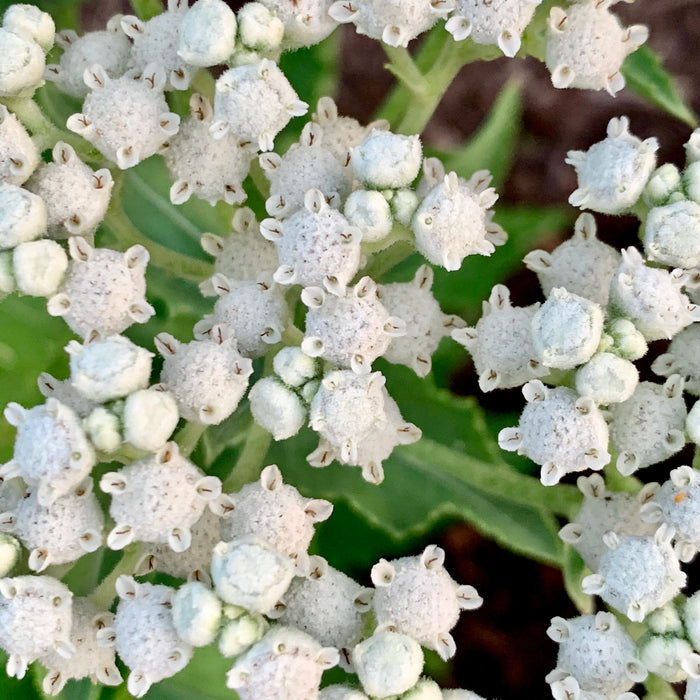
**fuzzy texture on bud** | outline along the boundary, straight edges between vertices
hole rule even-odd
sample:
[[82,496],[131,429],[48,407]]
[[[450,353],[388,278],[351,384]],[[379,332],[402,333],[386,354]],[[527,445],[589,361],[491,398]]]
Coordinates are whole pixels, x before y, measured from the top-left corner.
[[589,360],[596,350],[600,341],[603,328],[603,311],[597,304],[577,295],[569,293],[565,288],[557,287],[552,290],[547,300],[536,312],[532,321],[533,344],[544,366],[557,369],[571,369]]
[[122,414],[123,434],[124,440],[139,449],[151,452],[157,451],[163,447],[172,434],[179,420],[177,404],[171,393],[160,388],[154,387],[133,392],[126,398]]
[[67,494],[87,476],[95,463],[95,453],[85,435],[79,418],[74,411],[54,398],[49,398],[44,405],[26,409],[15,403],[8,404],[4,412],[5,418],[17,428],[13,459],[0,470],[0,476],[7,478],[21,476],[27,484],[38,487],[38,500],[41,505],[49,505],[58,498]]
[[685,378],[684,389],[690,394],[700,397],[700,359],[697,352],[698,342],[700,342],[700,324],[694,323],[680,331],[672,340],[666,352],[656,358],[652,364],[651,368],[657,374],[664,377],[669,377],[674,374],[678,374]]
[[318,642],[300,630],[286,627],[274,627],[256,644],[238,659],[227,675],[227,687],[234,689],[242,700],[316,700],[323,671],[336,665],[338,661],[338,652],[332,648],[322,648]]
[[331,34],[338,25],[336,20],[330,16],[329,10],[334,0],[297,0],[292,3],[282,0],[260,0],[261,4],[265,6],[279,18],[283,24],[284,29],[283,48],[288,49],[294,49],[304,46],[311,46],[317,44]]
[[609,214],[621,214],[634,205],[641,195],[656,164],[657,141],[654,137],[643,141],[629,133],[629,119],[625,117],[611,119],[607,127],[607,138],[595,144],[587,151],[568,151],[566,162],[575,168],[578,180],[578,188],[569,196],[569,203],[575,206]]
[[240,281],[230,280],[219,273],[212,278],[213,289],[219,297],[214,307],[214,312],[195,325],[194,330],[195,337],[200,340],[206,338],[212,331],[216,324],[226,324],[232,328],[239,352],[246,358],[256,358],[265,355],[270,346],[279,342],[288,323],[289,311],[281,289],[266,276],[260,276],[257,281]]
[[492,178],[488,171],[477,171],[469,181],[460,180],[456,174],[452,172],[445,176],[443,181],[431,189],[420,204],[412,219],[411,228],[416,238],[416,248],[430,262],[451,271],[459,269],[465,257],[472,254],[491,255],[495,249],[495,245],[500,245],[505,239],[503,230],[491,221],[492,214],[489,210],[499,197],[493,188],[487,187]]
[[424,662],[423,652],[417,642],[410,637],[393,631],[385,630],[376,632],[370,637],[356,646],[352,653],[352,662],[365,692],[370,696],[381,699],[401,694],[415,685],[422,671]]
[[388,629],[410,636],[422,645],[434,650],[445,660],[451,658],[457,649],[455,643],[449,632],[457,622],[461,610],[471,610],[480,607],[483,601],[473,586],[458,585],[444,568],[444,550],[434,545],[429,545],[420,556],[402,558],[389,562],[383,559],[373,567],[371,575],[375,588],[373,606],[379,628]]
[[409,187],[418,175],[422,162],[422,143],[417,135],[408,136],[375,129],[357,146],[351,150],[351,165],[357,179],[368,188],[379,190]]
[[406,331],[405,321],[391,315],[379,301],[376,283],[368,277],[362,277],[357,284],[342,297],[325,293],[320,287],[308,287],[302,291],[301,300],[307,307],[305,336],[301,346],[302,350],[311,357],[321,357],[334,365],[349,368],[360,375],[370,372],[372,362],[386,351],[392,338],[404,335]]
[[168,543],[174,551],[184,551],[191,545],[191,527],[201,516],[207,504],[215,501],[221,495],[221,482],[217,477],[206,476],[193,464],[180,454],[176,442],[167,444],[153,456],[131,463],[119,471],[105,473],[100,482],[100,488],[111,496],[110,515],[116,524],[107,537],[107,545],[113,549],[122,549],[133,541]]
[[698,267],[700,263],[700,204],[690,200],[681,200],[667,205],[652,208],[645,221],[643,237],[645,252],[650,260],[666,265],[685,269]]
[[155,337],[156,348],[164,359],[161,375],[161,385],[170,391],[177,402],[181,416],[188,420],[193,420],[206,425],[219,423],[233,413],[248,386],[248,378],[253,372],[251,360],[243,357],[236,351],[236,342],[230,327],[222,324],[214,324],[206,340],[198,340],[183,344],[167,333],[162,333]]
[[0,97],[18,97],[31,96],[35,90],[43,83],[42,79],[45,68],[45,55],[41,47],[31,39],[20,35],[2,26],[0,30]]
[[100,630],[113,624],[113,615],[108,612],[99,612],[87,598],[74,597],[72,603],[72,621],[70,642],[75,648],[75,652],[68,660],[54,650],[40,657],[39,661],[48,669],[42,684],[42,688],[46,694],[53,696],[58,694],[70,679],[90,678],[93,683],[100,683],[107,686],[116,686],[122,684],[122,676],[115,663],[115,652],[113,648],[101,646],[96,638]]
[[233,506],[233,511],[224,522],[222,528],[222,539],[229,540],[245,536],[252,536],[264,541],[281,553],[294,559],[304,559],[314,533],[314,524],[325,520],[330,516],[333,506],[329,501],[304,498],[295,487],[283,483],[282,475],[277,465],[270,465],[264,468],[259,481],[245,486],[237,493],[230,495]]
[[71,258],[67,273],[58,292],[48,300],[47,309],[50,315],[61,316],[73,331],[86,339],[93,330],[103,336],[119,334],[135,322],[144,324],[156,311],[145,301],[145,271],[149,258],[148,252],[142,245],[134,245],[123,253],[106,248],[93,248],[82,238],[77,236],[69,238],[69,250]]
[[568,620],[558,617],[553,618],[547,633],[549,637],[559,644],[559,649],[556,668],[547,675],[546,680],[552,687],[552,693],[556,699],[567,697],[562,693],[564,682],[568,679],[575,684],[576,692],[571,697],[592,697],[622,698],[624,693],[636,683],[646,679],[647,670],[635,657],[635,643],[612,614],[603,611],[594,615],[585,615]]
[[274,280],[282,285],[297,284],[308,286],[322,286],[333,294],[341,295],[359,268],[361,251],[360,246],[362,235],[360,230],[350,225],[344,216],[327,204],[325,197],[320,190],[310,189],[304,196],[304,206],[288,218],[281,221],[274,219],[265,219],[260,226],[260,231],[265,238],[275,244],[280,265],[274,273]]
[[590,0],[570,6],[565,10],[554,6],[550,11],[545,50],[546,54],[545,61],[551,75],[552,84],[557,88],[573,87],[596,90],[605,89],[613,96],[626,85],[620,69],[625,57],[636,50],[648,38],[648,29],[641,24],[624,29],[616,16],[611,13],[607,2],[602,3]]
[[526,266],[537,274],[543,292],[547,297],[555,287],[564,287],[571,293],[584,297],[598,304],[603,308],[607,305],[610,283],[619,266],[621,258],[619,251],[597,239],[595,219],[590,213],[582,213],[576,221],[573,237],[556,247],[551,253],[543,250],[534,250],[527,254],[524,259]]
[[495,285],[492,290],[488,301],[482,302],[483,314],[476,326],[453,330],[451,337],[466,348],[472,356],[479,379],[479,388],[485,392],[500,388],[510,388],[519,386],[531,379],[545,375],[549,372],[542,363],[534,346],[532,335],[532,320],[540,304],[536,304],[526,307],[515,307],[511,305],[509,289],[502,285]]
[[193,71],[178,51],[181,45],[182,25],[188,11],[188,2],[184,0],[167,0],[167,10],[153,17],[147,21],[143,21],[132,15],[122,17],[121,28],[132,41],[130,67],[138,72],[147,72],[151,66],[156,66],[167,78],[166,89],[184,90],[188,87]]
[[443,313],[431,290],[434,275],[432,269],[427,265],[423,265],[417,270],[412,282],[382,285],[378,287],[379,299],[391,315],[401,318],[406,322],[406,335],[393,339],[384,355],[385,359],[392,363],[405,365],[414,370],[419,377],[424,377],[430,372],[432,364],[432,355],[436,350],[442,338],[451,335],[454,329],[459,329],[465,326],[464,321],[457,316]]
[[213,549],[211,568],[211,575],[217,595],[225,602],[242,607],[249,611],[264,613],[269,612],[288,588],[294,575],[294,563],[288,556],[279,552],[260,538],[247,536],[238,538],[230,542],[219,542]]
[[585,577],[582,582],[583,592],[600,596],[602,600],[627,616],[632,621],[641,622],[647,614],[671,601],[686,584],[686,574],[681,571],[679,561],[670,544],[673,531],[662,524],[653,536],[620,536],[609,532],[604,541],[610,550],[601,557],[598,573]]
[[683,431],[687,411],[683,397],[683,381],[680,375],[672,375],[663,386],[649,382],[641,382],[629,399],[621,403],[611,405],[608,410],[610,417],[609,423],[611,444],[618,454],[617,467],[622,474],[628,475],[639,469],[661,462],[677,452],[685,445],[685,437]]
[[361,2],[348,2],[344,0],[338,0],[330,6],[329,13],[332,18],[341,23],[353,23],[358,34],[366,35],[373,39],[380,40],[393,47],[406,47],[410,41],[429,29],[440,19],[444,19],[453,4],[427,0],[365,0]]
[[[41,505],[38,501],[36,489],[28,488],[11,516],[12,523],[11,530],[30,552],[28,563],[30,569],[37,572],[43,571],[47,566],[75,561],[88,552],[94,551],[102,545],[104,521],[104,516],[98,501],[93,492],[92,480],[87,479],[70,492],[47,505]],[[7,527],[5,519],[3,529]]]
[[214,641],[218,630],[222,612],[222,603],[213,591],[206,585],[198,581],[191,581],[180,587],[173,597],[172,606],[173,624],[180,638],[195,647],[205,646]]
[[24,678],[29,663],[54,650],[68,659],[75,651],[75,647],[70,643],[72,594],[65,584],[49,576],[21,576],[13,578],[0,579],[0,646],[8,655],[6,670],[8,677]]
[[194,66],[209,67],[225,62],[234,51],[237,25],[235,13],[223,0],[199,0],[186,13],[181,23],[179,47],[177,53],[186,63]]
[[299,395],[290,389],[275,377],[262,377],[254,384],[249,393],[250,409],[256,423],[272,434],[273,439],[277,441],[287,439],[297,434],[307,420],[307,408]]
[[152,353],[136,345],[126,337],[117,335],[104,338],[90,338],[82,345],[76,341],[72,341],[65,347],[70,356],[71,380],[75,388],[86,398],[101,403],[126,395],[146,387],[150,374]]
[[609,300],[611,310],[618,315],[631,320],[648,341],[671,337],[700,317],[695,307],[681,289],[689,280],[681,270],[668,271],[647,266],[638,250],[631,247],[622,252],[622,261],[611,283]]
[[26,183],[27,189],[42,198],[46,207],[48,236],[59,239],[71,236],[82,236],[91,237],[105,216],[110,199],[113,183],[112,174],[105,168],[95,171],[82,162],[70,145],[59,141],[53,148],[53,162],[41,165]]
[[630,361],[608,352],[601,352],[595,354],[587,363],[578,369],[575,379],[575,387],[580,396],[589,396],[598,405],[606,405],[623,402],[630,398],[634,392],[639,382],[639,374],[635,365]]
[[116,585],[119,601],[112,627],[106,627],[98,634],[98,644],[112,643],[119,657],[130,670],[127,685],[128,692],[135,697],[143,697],[152,684],[174,675],[188,663],[192,655],[192,647],[178,637],[173,622],[171,609],[174,590],[164,585],[138,583],[130,576],[120,576]]
[[589,568],[593,571],[597,571],[602,557],[608,550],[604,542],[606,534],[613,531],[620,535],[653,535],[658,526],[644,521],[640,517],[640,508],[651,499],[658,488],[658,484],[650,484],[641,489],[637,495],[622,492],[608,491],[601,475],[593,474],[587,477],[578,477],[577,485],[584,498],[576,517],[559,531],[560,538],[575,549]]
[[275,136],[282,130],[293,116],[301,116],[307,112],[309,106],[300,100],[284,74],[273,61],[265,59],[257,63],[236,67],[227,71],[217,80],[214,107],[214,120],[209,129],[215,139],[221,138],[230,130],[241,139],[250,141],[264,151],[273,150]]
[[457,0],[455,11],[445,25],[456,41],[462,41],[468,37],[477,44],[491,45],[496,44],[506,56],[513,57],[520,50],[522,33],[530,21],[541,0],[497,0],[488,4],[476,2],[472,0]]
[[12,259],[14,276],[17,288],[21,293],[33,296],[49,297],[57,292],[69,264],[68,258],[64,250],[57,242],[46,239],[40,239],[19,244],[13,251]]
[[365,620],[362,614],[369,611],[372,591],[364,588],[343,573],[329,566],[326,560],[318,556],[311,556],[308,576],[295,578],[281,600],[270,614],[282,624],[304,631],[322,644],[340,649],[340,664],[347,670],[351,668],[349,664],[351,649],[361,640]]
[[83,112],[74,114],[67,120],[67,127],[90,142],[106,157],[117,164],[120,169],[130,168],[157,152],[166,141],[178,131],[181,119],[177,114],[170,112],[163,94],[166,79],[165,70],[154,64],[145,67],[137,80],[131,71],[121,77],[112,79],[98,63],[85,70],[85,81],[90,90],[83,104]]
[[323,143],[323,128],[314,122],[308,122],[305,126],[298,142],[292,145],[282,157],[273,152],[260,154],[259,162],[270,184],[270,195],[266,202],[266,210],[272,216],[280,218],[287,217],[305,205],[305,194],[312,189],[322,191],[327,203],[336,208],[344,201],[350,192],[353,182],[353,175],[348,158],[341,160]]
[[592,469],[600,470],[611,459],[608,450],[608,429],[602,414],[590,398],[580,397],[573,391],[565,387],[547,388],[537,379],[524,384],[523,393],[527,400],[518,428],[503,428],[498,437],[500,447],[508,451],[515,451],[528,457],[541,466],[541,480],[544,485],[555,485],[566,473]]
[[9,111],[4,105],[0,105],[0,182],[18,186],[23,184],[37,167],[41,160],[38,148],[16,116]]
[[248,198],[242,184],[247,176],[254,153],[247,142],[230,132],[215,141],[210,132],[213,116],[212,104],[204,97],[196,93],[190,97],[190,114],[181,124],[178,133],[171,137],[161,150],[166,165],[173,181],[170,191],[171,203],[182,204],[193,195],[213,205],[222,200],[231,205],[240,204]]
[[44,77],[55,84],[63,92],[77,98],[84,98],[90,90],[83,79],[84,72],[96,63],[101,65],[110,78],[117,78],[126,72],[131,52],[131,44],[121,28],[121,15],[116,15],[107,22],[106,30],[89,32],[80,37],[72,30],[61,31],[56,36],[56,44],[64,50],[58,64],[47,64]]
[[0,185],[0,250],[11,249],[20,244],[40,237],[46,232],[47,222],[47,216],[46,207],[41,197],[15,185],[5,182]]

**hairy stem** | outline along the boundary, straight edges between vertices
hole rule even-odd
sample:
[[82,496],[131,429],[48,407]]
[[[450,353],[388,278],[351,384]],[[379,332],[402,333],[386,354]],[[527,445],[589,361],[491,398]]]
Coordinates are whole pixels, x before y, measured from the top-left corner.
[[125,548],[121,558],[114,568],[103,580],[89,597],[90,601],[100,610],[109,609],[116,595],[115,584],[120,575],[129,575],[133,572],[142,552],[141,543],[133,543]]
[[161,245],[143,235],[132,223],[122,209],[120,196],[121,179],[116,177],[110,205],[104,220],[103,225],[112,235],[119,245],[126,248],[135,244],[140,244],[147,248],[152,264],[163,269],[176,276],[195,282],[199,282],[211,275],[213,270],[212,265],[192,258]]
[[263,468],[263,462],[271,441],[271,434],[254,422],[252,422],[242,450],[231,473],[223,483],[223,491],[228,492],[236,492],[246,484],[257,480]]
[[200,423],[189,421],[182,428],[173,439],[178,445],[181,453],[184,457],[189,457],[196,447],[199,440],[208,426]]

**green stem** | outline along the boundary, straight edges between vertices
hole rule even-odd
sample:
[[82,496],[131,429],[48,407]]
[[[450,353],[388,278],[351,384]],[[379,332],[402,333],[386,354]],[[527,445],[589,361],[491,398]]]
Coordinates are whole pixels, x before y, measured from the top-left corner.
[[59,141],[64,141],[73,147],[80,156],[85,155],[86,149],[86,142],[80,137],[68,131],[58,128],[46,115],[35,101],[31,98],[14,98],[8,97],[0,100],[17,118],[32,136],[40,151],[52,148]]
[[386,68],[398,78],[399,82],[376,116],[388,120],[395,132],[407,134],[421,133],[455,76],[465,64],[478,60],[491,60],[501,55],[496,47],[478,45],[471,41],[455,42],[445,31],[441,24],[432,31],[414,60],[406,50],[383,46],[390,60]]
[[360,273],[361,277],[367,275],[376,281],[380,281],[385,273],[416,252],[414,242],[406,238],[397,238],[394,242],[384,249],[374,254],[370,261]]
[[245,484],[257,481],[263,467],[263,461],[268,450],[272,438],[271,434],[254,422],[250,428],[243,448],[230,475],[226,479],[223,484],[223,490],[227,493],[239,491]]
[[111,572],[107,575],[99,585],[89,597],[90,601],[100,610],[104,610],[109,609],[116,595],[115,586],[117,579],[122,575],[128,575],[132,574],[142,553],[141,543],[133,543],[124,549],[122,557]]
[[256,158],[252,161],[249,173],[250,178],[260,194],[264,201],[270,196],[270,184],[261,167],[258,159]]
[[189,457],[194,450],[199,440],[208,426],[198,423],[189,421],[185,424],[181,430],[177,433],[173,439],[179,445],[180,453],[185,457]]
[[647,692],[647,697],[654,700],[678,700],[678,695],[670,684],[659,677],[650,673],[649,675],[643,684]]
[[127,248],[135,244],[140,244],[147,248],[150,256],[150,262],[155,266],[161,268],[178,277],[198,283],[212,274],[213,268],[211,264],[196,260],[188,256],[169,249],[144,236],[132,223],[121,208],[118,192],[117,182],[115,180],[115,190],[112,195],[112,201],[102,224],[112,235],[120,246]]

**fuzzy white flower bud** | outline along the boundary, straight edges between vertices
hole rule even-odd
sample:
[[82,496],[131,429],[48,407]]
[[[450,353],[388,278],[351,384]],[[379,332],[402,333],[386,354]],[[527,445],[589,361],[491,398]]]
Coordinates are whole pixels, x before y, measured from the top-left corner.
[[222,0],[198,0],[186,13],[180,27],[180,38],[178,54],[189,65],[205,67],[212,66],[225,62],[234,50],[237,26],[236,17],[232,9]]
[[16,538],[4,533],[0,533],[0,578],[7,577],[19,560],[21,552],[21,546],[19,542]]
[[59,288],[69,265],[68,259],[62,247],[55,241],[44,239],[20,243],[14,250],[12,256],[14,277],[18,290],[25,294],[33,296],[51,297]]
[[284,440],[297,434],[304,424],[307,416],[307,410],[299,396],[274,377],[263,377],[254,384],[249,393],[250,409],[256,423],[272,434],[274,440]]
[[45,67],[45,55],[41,47],[31,39],[21,36],[2,26],[0,30],[0,97],[29,96],[43,83],[42,79]]
[[633,363],[616,355],[606,352],[596,353],[585,365],[578,369],[575,379],[575,386],[578,393],[582,396],[589,396],[597,405],[606,405],[625,401],[631,397],[639,382],[639,372]]
[[119,419],[113,412],[103,406],[97,406],[83,421],[83,426],[90,440],[97,450],[108,454],[116,451],[122,445],[122,437],[120,428]]
[[180,638],[195,647],[205,646],[214,641],[222,614],[222,604],[218,597],[203,583],[196,581],[192,581],[181,586],[173,597],[172,608],[173,624]]
[[407,136],[375,129],[356,147],[352,149],[351,165],[357,179],[367,187],[375,190],[396,189],[410,186],[417,176],[422,164],[422,145],[418,135]]
[[291,387],[300,387],[312,379],[318,376],[320,369],[319,362],[316,358],[312,358],[306,355],[299,347],[290,346],[282,348],[276,355],[273,360],[273,368],[276,375],[287,385]]
[[32,5],[26,4],[11,4],[3,15],[2,26],[8,30],[33,41],[40,45],[44,51],[49,52],[54,42],[55,26],[54,21],[49,14]]
[[262,2],[246,2],[238,12],[238,37],[240,42],[250,49],[263,52],[271,52],[278,49],[282,41],[285,31],[285,26],[277,14],[270,9]]
[[265,613],[272,609],[289,586],[294,575],[294,563],[289,557],[281,553],[259,538],[249,537],[241,537],[230,542],[219,542],[214,548],[212,557],[211,574],[217,595],[225,602],[242,607],[250,611]]
[[424,659],[420,646],[409,636],[386,630],[377,632],[354,648],[352,654],[352,661],[363,688],[368,695],[378,698],[386,698],[404,693],[416,684],[423,669]]
[[156,451],[163,447],[172,434],[179,420],[179,414],[176,401],[170,392],[154,387],[132,393],[125,400],[122,417],[124,440],[139,449],[151,452]]
[[355,190],[345,201],[343,212],[349,223],[362,231],[362,240],[366,242],[375,242],[383,239],[391,232],[393,224],[392,213],[389,203],[381,192],[370,190]]
[[43,200],[38,196],[18,186],[5,182],[0,185],[0,250],[10,249],[22,243],[34,240],[45,233],[47,225],[47,218],[46,207]]
[[670,196],[680,188],[681,182],[681,175],[677,167],[671,163],[666,163],[657,168],[651,175],[644,190],[644,199],[647,204],[651,206],[658,206],[667,203]]
[[23,184],[41,161],[40,155],[37,147],[22,124],[4,105],[0,105],[0,181],[6,183],[18,186]]

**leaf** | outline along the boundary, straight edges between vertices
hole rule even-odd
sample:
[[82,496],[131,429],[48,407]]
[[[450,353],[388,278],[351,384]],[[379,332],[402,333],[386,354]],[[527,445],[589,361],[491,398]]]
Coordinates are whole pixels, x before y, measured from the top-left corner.
[[199,700],[236,700],[237,694],[226,687],[226,673],[233,664],[233,660],[222,657],[215,645],[196,649],[192,659],[184,669],[174,676],[154,685],[145,696],[145,700],[191,700],[195,698]]
[[[68,358],[63,349],[72,335],[62,318],[48,316],[46,309],[46,300],[42,298],[12,295],[0,302],[0,384],[2,391],[0,398],[0,410],[9,401],[15,401],[27,407],[43,402],[36,380],[41,372],[46,371],[61,379],[68,375]],[[10,458],[16,430],[0,417],[0,463]]]
[[0,649],[0,698],[28,700],[42,700],[42,696],[38,689],[35,687],[31,673],[27,673],[22,680],[8,677],[5,671],[8,655]]
[[581,614],[591,614],[595,609],[593,597],[583,593],[581,583],[583,578],[590,573],[583,561],[576,551],[569,545],[565,543],[564,548],[563,565],[562,570],[564,578],[564,583],[567,594]]
[[193,196],[183,205],[171,204],[169,192],[172,181],[162,158],[151,157],[125,172],[121,195],[125,213],[137,229],[150,239],[170,249],[208,263],[211,259],[202,249],[199,241],[203,232],[211,232],[224,235],[230,231],[229,226],[233,211],[232,207],[221,202],[215,207]]
[[499,187],[504,182],[512,164],[515,151],[515,146],[521,131],[522,102],[520,81],[511,79],[502,88],[486,118],[464,146],[452,152],[440,155],[447,172],[454,170],[460,176],[468,179],[476,170],[487,169],[492,173],[494,186]]
[[698,126],[698,119],[683,99],[674,83],[673,79],[662,65],[661,57],[647,46],[643,46],[627,57],[622,67],[622,71],[629,89],[648,101],[664,110],[694,128]]

